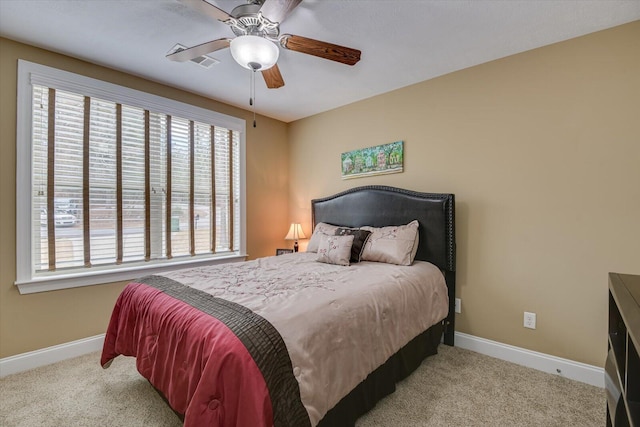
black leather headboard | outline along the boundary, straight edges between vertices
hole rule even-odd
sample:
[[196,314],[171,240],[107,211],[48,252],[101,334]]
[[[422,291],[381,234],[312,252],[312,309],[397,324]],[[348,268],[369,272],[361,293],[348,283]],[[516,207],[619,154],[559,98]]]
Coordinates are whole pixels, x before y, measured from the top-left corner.
[[416,218],[419,222],[419,246],[415,259],[430,262],[443,270],[455,271],[455,203],[453,194],[441,194],[423,193],[387,186],[365,186],[350,189],[332,196],[311,201],[313,226],[320,222],[351,227],[370,226],[376,227],[407,224]]

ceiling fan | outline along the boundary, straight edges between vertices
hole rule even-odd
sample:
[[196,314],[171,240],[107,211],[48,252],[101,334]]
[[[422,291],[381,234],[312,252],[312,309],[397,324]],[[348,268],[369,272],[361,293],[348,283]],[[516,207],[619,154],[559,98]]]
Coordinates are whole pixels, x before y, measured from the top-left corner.
[[303,0],[248,0],[248,3],[235,7],[230,14],[204,0],[178,0],[189,7],[230,26],[236,37],[218,39],[168,54],[167,58],[174,61],[187,61],[229,47],[233,58],[242,66],[253,71],[261,71],[268,88],[274,89],[284,86],[284,81],[277,64],[279,47],[350,65],[356,64],[360,59],[361,51],[346,47],[291,34],[280,35],[279,25]]

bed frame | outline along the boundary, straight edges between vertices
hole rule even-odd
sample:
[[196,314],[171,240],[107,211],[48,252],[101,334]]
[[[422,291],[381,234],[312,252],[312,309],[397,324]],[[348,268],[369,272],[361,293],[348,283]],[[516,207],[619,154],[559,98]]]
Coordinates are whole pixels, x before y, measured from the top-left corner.
[[415,220],[419,222],[419,246],[415,259],[430,262],[442,270],[448,287],[449,311],[447,318],[418,336],[376,370],[325,415],[317,427],[354,426],[357,418],[374,407],[377,401],[396,390],[395,383],[403,379],[416,369],[426,357],[435,354],[444,331],[444,343],[453,346],[455,323],[455,277],[456,255],[455,232],[455,199],[453,194],[423,193],[387,186],[364,186],[347,190],[332,196],[311,201],[313,227],[320,222],[349,227],[403,225]]

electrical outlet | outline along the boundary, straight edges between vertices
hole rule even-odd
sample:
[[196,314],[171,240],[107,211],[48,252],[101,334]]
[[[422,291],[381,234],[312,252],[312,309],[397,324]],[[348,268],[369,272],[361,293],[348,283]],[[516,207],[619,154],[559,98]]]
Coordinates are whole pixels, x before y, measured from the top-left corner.
[[524,312],[524,326],[525,328],[536,329],[536,314],[534,313],[528,312]]
[[459,298],[455,298],[455,312],[457,313],[461,313],[461,299]]

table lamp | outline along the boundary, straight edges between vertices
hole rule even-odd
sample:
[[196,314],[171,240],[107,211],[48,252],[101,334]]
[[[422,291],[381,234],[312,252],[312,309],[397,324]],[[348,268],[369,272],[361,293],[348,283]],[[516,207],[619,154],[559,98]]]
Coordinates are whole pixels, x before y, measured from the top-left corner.
[[285,240],[294,240],[294,252],[298,252],[298,239],[305,239],[306,237],[302,229],[301,224],[297,223],[292,223],[289,230],[287,235],[285,236]]

